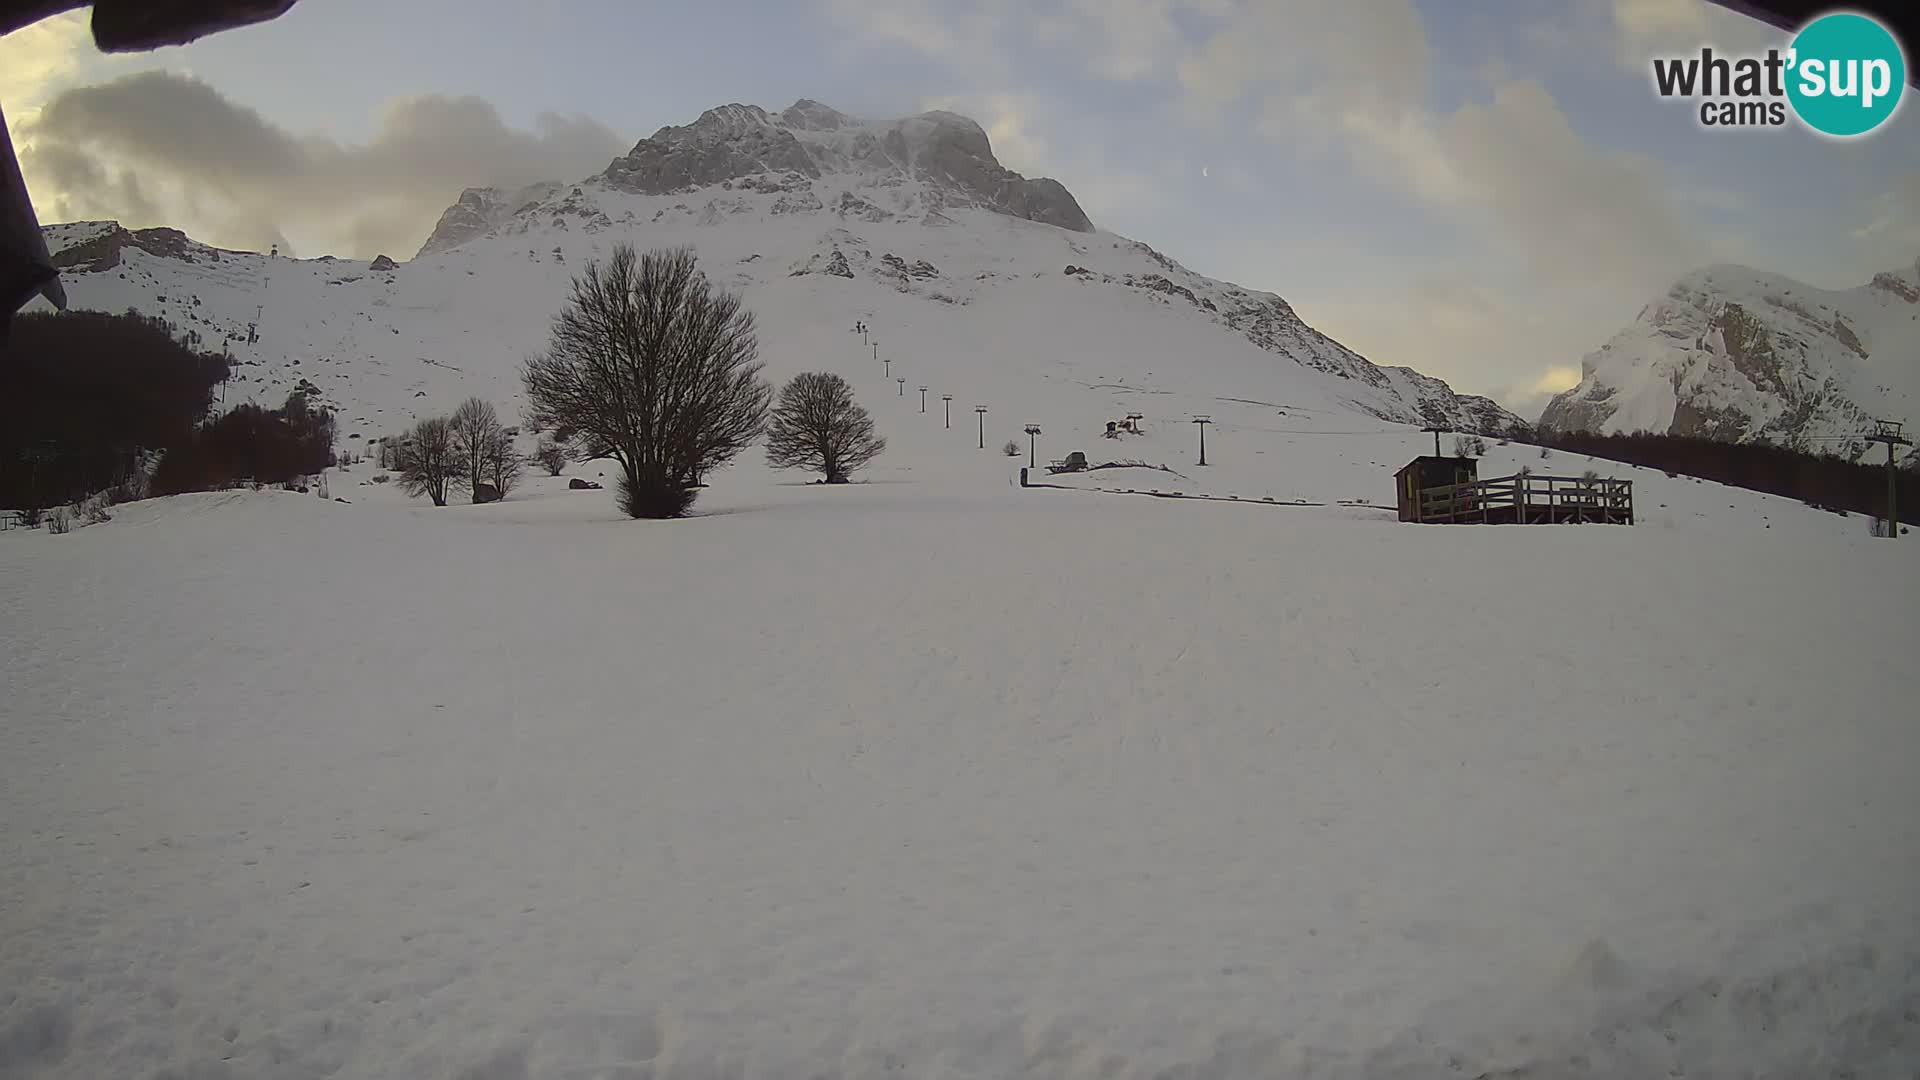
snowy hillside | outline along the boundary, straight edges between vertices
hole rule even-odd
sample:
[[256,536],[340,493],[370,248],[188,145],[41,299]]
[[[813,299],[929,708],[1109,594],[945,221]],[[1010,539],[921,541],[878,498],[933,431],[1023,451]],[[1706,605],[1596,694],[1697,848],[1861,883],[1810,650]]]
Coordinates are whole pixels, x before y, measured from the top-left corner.
[[[1281,298],[1202,278],[1136,241],[1093,230],[1063,186],[1001,169],[977,124],[946,112],[869,126],[805,100],[775,117],[747,105],[711,110],[690,126],[662,129],[594,178],[509,192],[474,189],[458,198],[412,261],[298,260],[208,249],[166,229],[129,233],[108,222],[49,226],[46,230],[75,306],[162,314],[215,349],[225,342],[238,366],[227,399],[277,403],[304,379],[339,410],[343,438],[381,436],[477,392],[514,409],[519,361],[540,346],[572,276],[615,244],[695,246],[707,273],[741,292],[760,320],[770,376],[820,367],[863,378],[881,359],[900,362],[894,372],[1016,423],[1030,418],[1081,431],[1154,394],[1157,415],[1232,410],[1230,399],[1286,403],[1367,421],[1440,422],[1462,430],[1505,430],[1518,419],[1487,399],[1455,394],[1442,382],[1401,367],[1378,367],[1306,325]],[[879,354],[844,332],[860,319],[876,330]]]
[[104,1077],[763,1078],[999,1077],[1070,1078],[1905,1076],[1920,1057],[1916,730],[1902,706],[1920,694],[1907,631],[1920,562],[1831,516],[1787,504],[1770,530],[1723,510],[1739,493],[1674,481],[1674,527],[1418,527],[1365,508],[1242,506],[1011,487],[1009,462],[934,422],[888,454],[914,467],[841,488],[804,486],[745,460],[682,522],[624,522],[607,496],[543,478],[499,505],[424,509],[354,470],[331,477],[350,505],[289,493],[220,493],[135,503],[70,536],[0,532],[0,609],[17,613],[0,639],[0,1074],[31,1080]]
[[1869,429],[1868,418],[1920,421],[1920,266],[1876,275],[1869,284],[1839,292],[1815,289],[1786,277],[1735,266],[1714,266],[1690,274],[1642,311],[1637,321],[1583,360],[1581,384],[1552,399],[1539,421],[1544,428],[1614,432],[1648,431],[1738,441],[1766,438],[1784,444],[1855,454],[1867,444],[1843,438]]

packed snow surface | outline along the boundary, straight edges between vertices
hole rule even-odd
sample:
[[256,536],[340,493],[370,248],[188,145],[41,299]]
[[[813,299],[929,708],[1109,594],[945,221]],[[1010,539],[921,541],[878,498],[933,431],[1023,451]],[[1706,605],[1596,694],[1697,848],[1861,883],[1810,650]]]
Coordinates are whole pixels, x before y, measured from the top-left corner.
[[[689,521],[622,521],[604,492],[541,477],[500,505],[436,509],[406,502],[361,467],[329,478],[340,503],[282,491],[191,495],[117,507],[115,520],[67,534],[0,533],[0,1075],[25,1078],[1048,1077],[1907,1076],[1920,1060],[1920,750],[1910,616],[1920,574],[1908,545],[1871,541],[1858,520],[1659,475],[1639,527],[1419,527],[1372,507],[1240,505],[1016,486],[1015,463],[906,401],[867,396],[896,447],[856,486],[810,487],[746,460],[716,477]],[[1376,495],[1424,436],[1401,429],[1371,436],[1227,435],[1202,477],[1241,468],[1257,445]]]

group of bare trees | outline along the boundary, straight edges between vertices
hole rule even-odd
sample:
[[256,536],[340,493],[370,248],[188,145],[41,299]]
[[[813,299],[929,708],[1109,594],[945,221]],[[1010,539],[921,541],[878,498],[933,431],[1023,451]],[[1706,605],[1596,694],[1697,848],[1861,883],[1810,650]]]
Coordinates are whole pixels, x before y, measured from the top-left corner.
[[501,424],[493,405],[475,396],[462,403],[450,416],[420,419],[408,433],[384,443],[383,454],[390,461],[402,488],[412,495],[430,497],[436,506],[446,506],[450,490],[466,489],[475,503],[498,501],[517,485],[524,471],[524,459],[516,452],[513,434]]
[[[691,248],[637,252],[621,244],[604,263],[590,263],[553,322],[548,349],[525,361],[521,375],[527,401],[525,421],[541,438],[529,460],[558,477],[570,460],[612,459],[620,469],[617,496],[622,510],[635,518],[668,518],[685,514],[706,477],[765,435],[769,462],[776,467],[813,469],[829,483],[842,483],[885,449],[870,418],[839,375],[802,373],[775,395],[761,375],[755,319],[737,296],[713,286],[699,270]],[[490,404],[473,397],[450,416],[422,419],[407,435],[382,444],[403,489],[445,506],[449,491],[464,486],[478,503],[502,497],[518,482],[524,462]]]
[[771,465],[819,470],[829,482],[842,482],[885,449],[868,416],[839,376],[811,373],[798,376],[782,390],[774,407],[772,389],[761,376],[755,320],[737,296],[713,286],[697,268],[692,249],[655,250],[642,255],[622,244],[604,264],[592,263],[574,282],[570,298],[554,321],[548,350],[526,361],[522,374],[530,424],[553,433],[535,455],[556,476],[567,459],[610,458],[619,466],[618,503],[631,517],[672,518],[686,512],[705,477],[764,435]]

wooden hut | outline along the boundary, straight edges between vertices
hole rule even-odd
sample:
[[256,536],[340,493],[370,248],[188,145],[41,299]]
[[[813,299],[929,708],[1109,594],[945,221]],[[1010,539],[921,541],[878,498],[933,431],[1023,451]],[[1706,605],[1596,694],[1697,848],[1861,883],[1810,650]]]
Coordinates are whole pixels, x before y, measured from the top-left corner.
[[1396,473],[1396,497],[1399,520],[1405,522],[1419,522],[1423,520],[1421,514],[1421,492],[1431,488],[1474,482],[1477,478],[1477,459],[1470,457],[1434,456],[1421,456],[1415,458]]

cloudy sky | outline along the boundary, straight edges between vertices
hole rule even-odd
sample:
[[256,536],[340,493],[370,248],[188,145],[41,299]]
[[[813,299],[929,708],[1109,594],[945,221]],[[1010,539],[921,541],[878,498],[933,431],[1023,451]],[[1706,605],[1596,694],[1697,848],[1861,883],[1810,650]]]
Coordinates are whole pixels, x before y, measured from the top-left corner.
[[1785,36],[1696,0],[559,0],[302,0],[281,20],[134,57],[99,55],[81,18],[62,16],[0,39],[0,97],[43,221],[112,216],[132,226],[170,224],[214,244],[357,256],[412,254],[461,187],[588,176],[645,134],[731,100],[779,108],[802,96],[879,119],[939,105],[975,116],[1009,168],[1062,179],[1101,227],[1146,241],[1202,273],[1285,295],[1308,320],[1378,362],[1412,365],[1534,416],[1548,393],[1577,379],[1579,361],[1686,269],[1737,261],[1840,289],[1920,257],[1920,110],[1910,106],[1870,138],[1838,143],[1791,129],[1706,133],[1688,106],[1653,96],[1649,57],[1765,47]]

